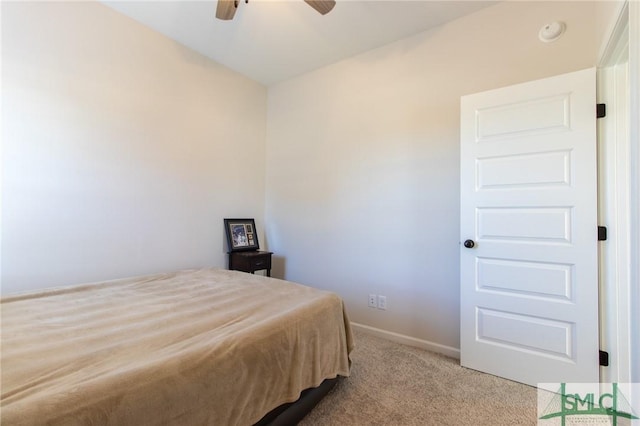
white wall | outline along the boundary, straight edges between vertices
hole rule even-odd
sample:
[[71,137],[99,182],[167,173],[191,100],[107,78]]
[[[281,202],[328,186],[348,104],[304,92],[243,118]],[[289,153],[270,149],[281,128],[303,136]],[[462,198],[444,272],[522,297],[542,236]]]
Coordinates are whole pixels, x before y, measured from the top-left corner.
[[[24,3],[2,2],[2,274],[2,290],[6,293],[41,287],[225,263],[222,217],[252,216],[267,233],[261,242],[277,253],[275,275],[336,291],[347,300],[351,320],[454,348],[458,348],[459,97],[465,94],[593,66],[603,37],[599,21],[612,2],[506,2],[435,29],[269,88],[268,132],[265,136],[266,89],[97,3]],[[568,24],[567,35],[554,44],[538,43],[537,32],[543,24],[559,18]],[[367,293],[387,295],[388,311],[366,308]]]
[[265,175],[266,88],[185,48],[96,2],[2,2],[2,117],[3,125],[2,248],[2,293],[9,293],[43,287],[106,279],[193,267],[226,266],[223,217],[256,217],[259,229],[263,229]]
[[[630,359],[632,368],[631,375],[631,380],[636,383],[640,383],[640,195],[640,145],[640,100],[640,2],[634,1],[629,1],[629,55],[630,79],[629,83],[630,91],[630,127],[629,131],[631,148],[630,163],[631,174],[629,178],[631,183],[631,194],[636,194],[631,200],[630,213],[631,221],[630,225],[631,233],[630,237],[631,241],[630,256],[632,260],[631,269],[631,298],[629,310],[632,314],[631,323],[631,333],[632,337],[630,345],[632,351]],[[635,394],[634,399],[635,407],[640,406],[640,394]]]
[[[337,292],[345,298],[352,321],[455,349],[459,345],[459,100],[462,95],[595,66],[602,35],[596,16],[595,2],[504,2],[443,26],[271,87],[268,100],[266,219],[268,245],[281,259],[275,274]],[[560,19],[567,24],[567,34],[555,43],[539,43],[537,33],[544,24]],[[368,293],[386,294],[389,303],[386,311],[367,308]]]

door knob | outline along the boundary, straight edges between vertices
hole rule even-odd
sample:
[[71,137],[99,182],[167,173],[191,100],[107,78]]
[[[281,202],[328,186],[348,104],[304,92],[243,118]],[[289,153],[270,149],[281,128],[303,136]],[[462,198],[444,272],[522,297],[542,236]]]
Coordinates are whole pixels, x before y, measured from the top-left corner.
[[463,243],[465,248],[473,248],[475,245],[474,241],[469,239],[468,239]]

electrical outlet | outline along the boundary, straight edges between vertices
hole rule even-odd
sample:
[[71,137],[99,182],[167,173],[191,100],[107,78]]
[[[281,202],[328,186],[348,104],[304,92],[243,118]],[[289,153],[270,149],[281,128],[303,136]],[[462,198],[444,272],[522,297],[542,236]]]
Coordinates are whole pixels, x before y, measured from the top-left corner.
[[380,295],[378,297],[378,309],[385,310],[387,309],[387,300],[386,296]]
[[377,300],[377,296],[374,294],[369,294],[368,305],[370,307],[374,308],[378,307]]

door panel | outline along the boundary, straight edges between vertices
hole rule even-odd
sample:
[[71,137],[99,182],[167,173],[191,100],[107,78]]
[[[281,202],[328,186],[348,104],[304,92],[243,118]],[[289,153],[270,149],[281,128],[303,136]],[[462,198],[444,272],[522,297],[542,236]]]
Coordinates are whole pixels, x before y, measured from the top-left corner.
[[567,186],[571,184],[571,151],[565,150],[561,151],[482,158],[477,160],[477,175],[478,189],[509,189],[513,187],[528,188],[538,188],[546,186]]
[[461,247],[461,365],[532,385],[542,382],[598,382],[597,198],[596,193],[595,69],[591,69],[463,97],[461,101],[461,238],[475,240],[474,248]]

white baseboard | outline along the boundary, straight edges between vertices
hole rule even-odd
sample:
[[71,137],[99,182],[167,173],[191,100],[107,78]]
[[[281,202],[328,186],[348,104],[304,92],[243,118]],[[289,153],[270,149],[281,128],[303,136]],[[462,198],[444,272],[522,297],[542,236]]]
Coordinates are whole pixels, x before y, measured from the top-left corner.
[[416,347],[430,351],[443,354],[453,358],[460,359],[460,350],[456,348],[416,338],[393,332],[388,331],[365,325],[353,322],[351,322],[353,329],[359,330],[376,336],[385,339],[410,346]]

